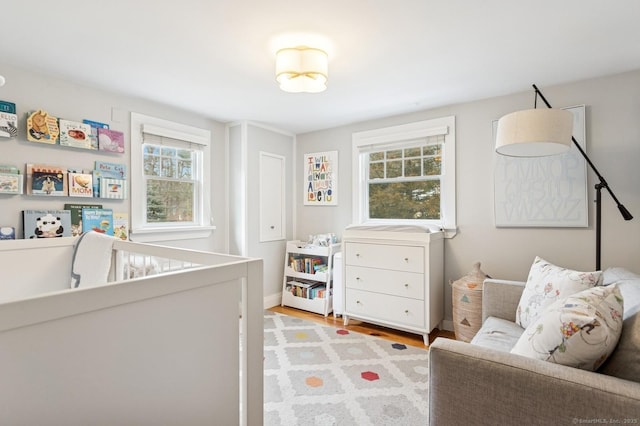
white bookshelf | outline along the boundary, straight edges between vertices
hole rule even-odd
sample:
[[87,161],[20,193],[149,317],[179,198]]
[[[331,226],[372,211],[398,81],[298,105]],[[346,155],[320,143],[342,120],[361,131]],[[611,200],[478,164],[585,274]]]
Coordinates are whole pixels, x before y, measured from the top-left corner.
[[[287,241],[284,263],[284,273],[281,306],[288,306],[321,314],[325,316],[332,312],[333,274],[333,255],[340,250],[340,244],[332,244],[328,246],[312,246],[300,241]],[[324,269],[313,271],[313,262],[325,265]],[[317,295],[324,286],[322,297]],[[292,259],[298,259],[298,262],[292,262]],[[297,267],[291,265],[297,263]],[[305,261],[308,267],[305,268]]]

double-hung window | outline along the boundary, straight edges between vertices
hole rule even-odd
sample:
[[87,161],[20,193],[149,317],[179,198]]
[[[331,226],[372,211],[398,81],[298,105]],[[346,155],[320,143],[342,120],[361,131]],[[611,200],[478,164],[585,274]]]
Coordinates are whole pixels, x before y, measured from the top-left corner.
[[354,223],[405,224],[416,224],[436,226],[445,230],[450,237],[455,233],[456,226],[455,213],[455,117],[442,118],[369,131],[353,133],[353,200]]
[[139,240],[156,240],[193,238],[209,235],[213,227],[210,222],[210,185],[209,181],[210,143],[210,131],[138,114],[132,113],[131,119],[132,125],[131,161],[132,167],[132,235]]

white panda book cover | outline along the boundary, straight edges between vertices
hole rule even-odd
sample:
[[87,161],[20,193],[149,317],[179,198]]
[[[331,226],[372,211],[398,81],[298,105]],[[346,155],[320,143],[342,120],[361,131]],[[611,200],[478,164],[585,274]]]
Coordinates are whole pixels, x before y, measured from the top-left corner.
[[25,239],[44,238],[71,237],[71,214],[69,210],[23,210],[23,236]]

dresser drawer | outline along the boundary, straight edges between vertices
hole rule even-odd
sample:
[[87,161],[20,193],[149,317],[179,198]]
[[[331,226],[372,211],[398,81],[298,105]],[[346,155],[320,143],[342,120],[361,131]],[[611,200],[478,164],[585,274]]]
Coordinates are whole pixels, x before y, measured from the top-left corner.
[[348,265],[345,271],[345,287],[361,290],[422,300],[424,299],[424,274],[420,273],[397,271],[362,267]]
[[345,304],[346,313],[351,315],[371,318],[419,328],[425,328],[424,302],[419,300],[382,294],[368,292],[347,288],[345,295]]
[[397,245],[354,243],[349,242],[345,244],[345,264],[350,265],[361,266],[412,272],[424,272],[424,247]]

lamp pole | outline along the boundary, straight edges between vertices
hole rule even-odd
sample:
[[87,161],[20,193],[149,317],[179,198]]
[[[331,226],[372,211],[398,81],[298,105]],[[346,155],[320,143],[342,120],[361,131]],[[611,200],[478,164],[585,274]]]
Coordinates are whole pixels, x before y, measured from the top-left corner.
[[[604,178],[599,172],[584,150],[578,143],[572,134],[572,141],[598,178],[599,182],[595,184],[596,194],[596,270],[601,270],[601,190],[605,187],[615,202],[624,220],[628,221],[634,218],[631,214],[619,201]],[[540,97],[548,108],[552,108],[552,107],[534,83],[533,85],[536,95]]]

